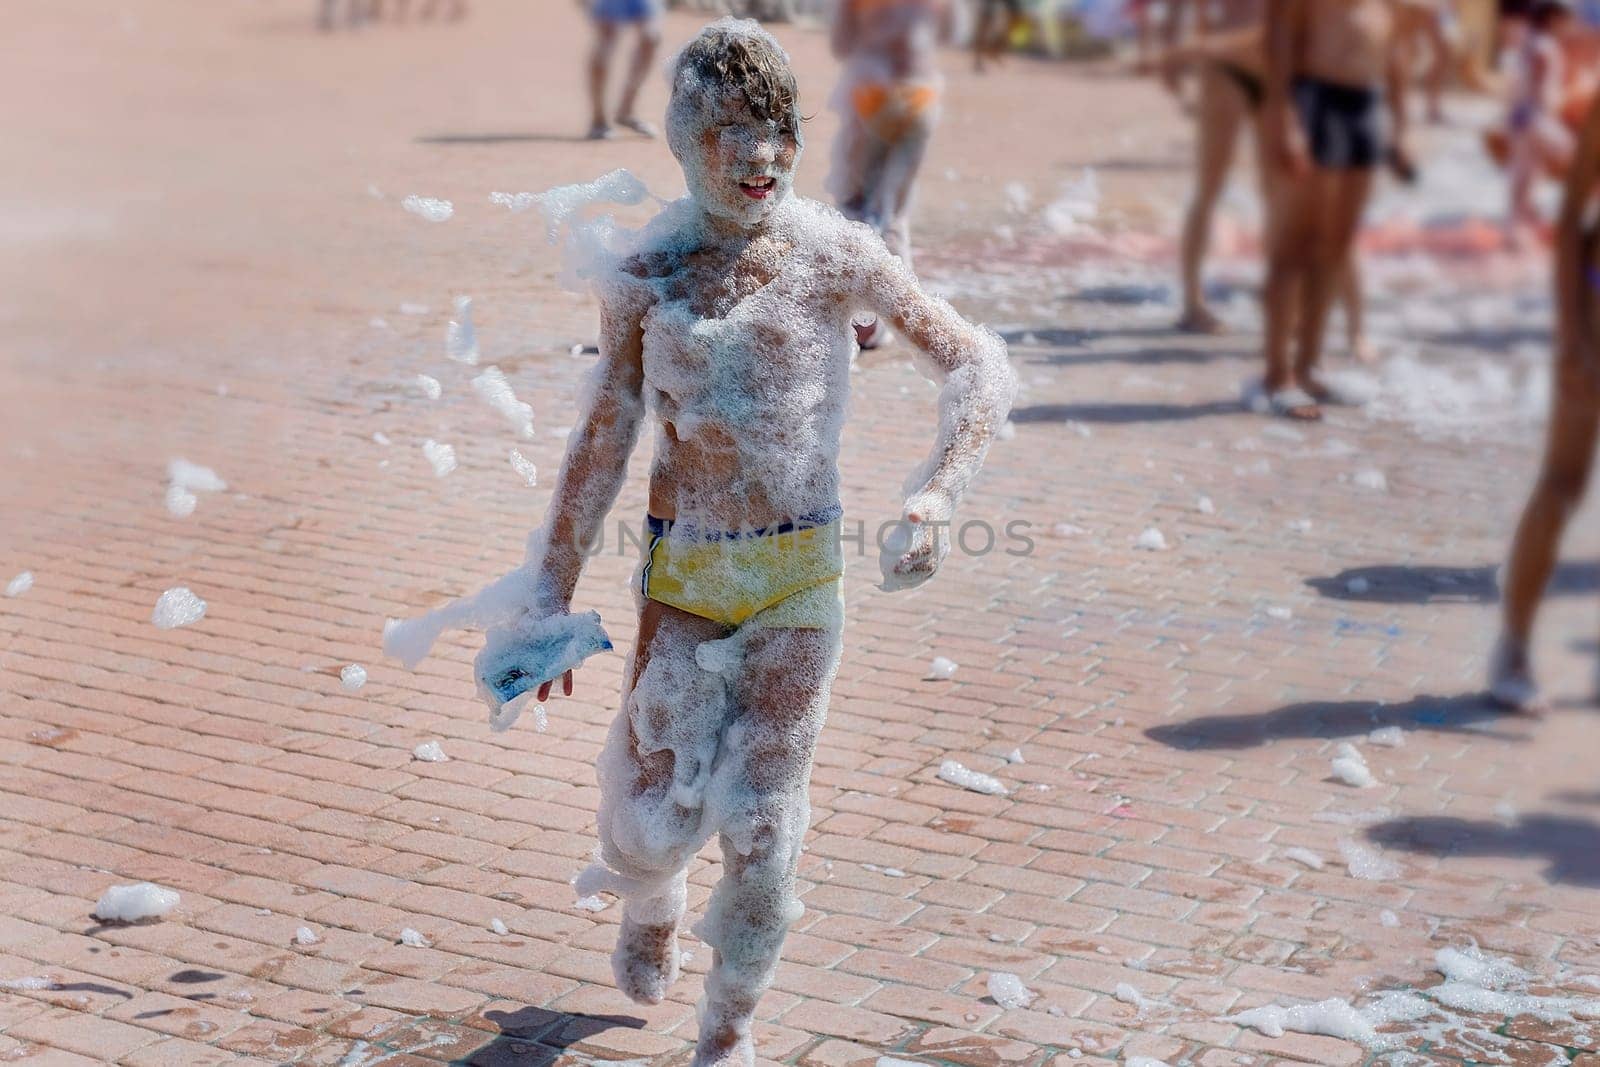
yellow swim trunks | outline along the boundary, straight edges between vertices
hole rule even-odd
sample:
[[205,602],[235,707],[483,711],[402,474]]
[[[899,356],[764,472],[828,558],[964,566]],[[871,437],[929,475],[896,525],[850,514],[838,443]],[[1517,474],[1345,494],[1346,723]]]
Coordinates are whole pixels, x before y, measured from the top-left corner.
[[844,561],[839,533],[842,509],[837,505],[797,520],[761,529],[729,532],[691,530],[655,516],[646,516],[649,535],[640,574],[640,590],[648,598],[734,628],[750,621],[761,627],[829,629],[839,624]]

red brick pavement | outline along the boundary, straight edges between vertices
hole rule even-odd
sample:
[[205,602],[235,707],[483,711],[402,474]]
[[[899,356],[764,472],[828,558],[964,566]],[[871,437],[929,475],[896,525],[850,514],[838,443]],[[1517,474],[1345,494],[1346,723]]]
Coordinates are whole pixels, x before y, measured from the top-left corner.
[[[590,303],[555,286],[556,263],[533,224],[487,204],[488,191],[535,189],[629,165],[665,194],[678,187],[670,158],[652,143],[579,145],[577,10],[482,1],[470,22],[316,37],[290,0],[101,8],[22,0],[7,14],[16,57],[5,69],[0,391],[0,581],[31,568],[35,588],[0,604],[0,983],[47,976],[52,989],[0,989],[0,1061],[73,1064],[549,1062],[552,1058],[683,1060],[706,951],[663,1007],[633,1007],[610,988],[607,960],[616,910],[578,911],[567,883],[592,847],[595,757],[614,706],[621,655],[585,667],[577,697],[551,705],[549,730],[490,735],[467,681],[472,641],[455,636],[415,674],[379,659],[380,623],[470,589],[515,563],[549,488],[523,489],[505,459],[510,437],[442,354],[451,295],[473,294],[485,351],[539,413],[529,457],[553,473],[594,319]],[[1347,415],[1293,438],[1231,408],[1253,341],[1193,343],[1157,328],[1170,309],[1086,303],[1044,266],[1008,276],[1006,292],[982,291],[1011,179],[1041,191],[1097,162],[1110,203],[1138,225],[1182,199],[1184,130],[1154,90],[1109,73],[1018,65],[980,82],[952,58],[954,105],[930,162],[921,216],[926,270],[972,314],[1017,327],[1012,353],[1026,383],[1014,439],[996,451],[968,514],[1033,523],[1034,553],[956,558],[926,590],[891,598],[873,589],[870,557],[848,576],[848,648],[817,764],[800,921],[756,1032],[766,1060],[831,1067],[895,1057],[976,1067],[1156,1058],[1172,1063],[1462,1063],[1474,1056],[1466,1036],[1401,1060],[1321,1036],[1270,1040],[1217,1020],[1245,1006],[1430,982],[1433,950],[1470,939],[1544,973],[1600,964],[1591,732],[1582,702],[1593,615],[1583,595],[1555,598],[1540,656],[1564,703],[1544,722],[1492,718],[1473,700],[1493,619],[1487,584],[1534,457],[1531,425],[1467,443]],[[932,395],[894,349],[864,364],[844,459],[849,513],[879,517],[932,430]],[[813,120],[802,188],[818,191],[830,132],[824,38],[789,29]],[[149,879],[182,891],[178,911],[152,925],[100,926],[89,911],[107,885]],[[1404,874],[1384,883],[1352,879],[1337,857],[1350,812],[1377,813]],[[1593,1036],[1509,1019],[1507,1063],[1593,1062]],[[231,484],[181,520],[162,508],[164,465],[178,454],[216,468]],[[1404,748],[1364,747],[1379,782],[1361,793],[1329,778],[1331,749],[1391,721],[1406,728]],[[597,558],[579,592],[628,646],[627,557]],[[159,592],[182,583],[209,603],[198,625],[160,632],[148,620]],[[1007,797],[967,794],[934,777],[949,757],[1003,778]],[[1440,856],[1414,821],[1466,820],[1481,845]],[[1002,1010],[984,989],[994,971],[1016,972],[1040,997],[1029,1010]],[[455,199],[457,218],[432,225],[399,210],[408,192]],[[455,445],[462,468],[435,479],[418,447],[428,436]],[[1346,571],[1387,566],[1369,597],[1344,593]],[[342,690],[337,671],[354,661],[372,674],[360,692]],[[698,906],[718,874],[711,854],[692,876]],[[640,513],[642,460],[615,515]],[[1570,589],[1593,591],[1579,534]],[[1169,552],[1132,548],[1147,525],[1165,531]],[[445,383],[435,403],[407,385],[421,371]],[[1351,482],[1367,466],[1387,473],[1387,495]],[[1320,873],[1284,858],[1291,847],[1328,858]],[[441,740],[450,762],[414,761],[424,740]],[[960,663],[950,682],[927,677],[935,654]],[[1157,1005],[1143,1012],[1114,996],[1125,982]],[[432,947],[397,945],[411,927]]]

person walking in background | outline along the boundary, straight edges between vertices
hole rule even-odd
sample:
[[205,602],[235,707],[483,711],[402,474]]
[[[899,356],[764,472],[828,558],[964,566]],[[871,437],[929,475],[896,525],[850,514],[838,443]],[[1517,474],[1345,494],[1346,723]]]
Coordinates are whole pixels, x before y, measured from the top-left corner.
[[587,135],[592,141],[613,137],[613,127],[607,116],[605,99],[611,61],[625,26],[636,26],[637,38],[631,65],[625,80],[616,115],[616,124],[646,137],[656,137],[656,127],[636,115],[637,97],[656,55],[660,39],[661,0],[580,0],[588,9],[595,24],[596,38],[588,69],[589,88],[592,106],[591,124]]
[[1557,225],[1555,252],[1557,314],[1551,411],[1542,468],[1518,526],[1504,577],[1501,634],[1493,652],[1489,672],[1490,695],[1501,705],[1518,710],[1537,710],[1543,702],[1532,674],[1529,646],[1533,624],[1554,566],[1561,537],[1585,492],[1591,474],[1600,419],[1600,319],[1596,313],[1595,273],[1600,267],[1600,226],[1587,218],[1600,178],[1600,106],[1591,105],[1574,162],[1567,176],[1564,201]]

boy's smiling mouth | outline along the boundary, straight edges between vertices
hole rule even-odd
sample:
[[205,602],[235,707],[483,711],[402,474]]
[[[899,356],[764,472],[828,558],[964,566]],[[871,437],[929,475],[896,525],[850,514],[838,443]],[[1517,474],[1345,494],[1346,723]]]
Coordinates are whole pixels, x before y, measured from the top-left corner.
[[769,196],[775,187],[775,179],[770,176],[742,178],[738,183],[741,192],[748,197],[755,200],[762,200]]

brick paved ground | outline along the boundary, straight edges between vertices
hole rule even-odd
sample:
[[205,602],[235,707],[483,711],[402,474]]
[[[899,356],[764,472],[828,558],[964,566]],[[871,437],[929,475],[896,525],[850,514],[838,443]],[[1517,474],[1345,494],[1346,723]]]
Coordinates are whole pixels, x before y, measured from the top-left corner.
[[[682,1062],[706,951],[663,1007],[641,1010],[611,990],[606,960],[617,912],[576,910],[568,883],[591,847],[594,759],[614,705],[621,655],[584,669],[577,698],[552,705],[549,730],[490,735],[467,681],[472,642],[456,637],[415,675],[379,659],[378,627],[510,568],[549,488],[523,489],[505,460],[510,437],[442,354],[451,295],[475,296],[485,353],[537,407],[540,431],[525,451],[551,473],[594,322],[590,302],[562,291],[536,225],[487,204],[488,191],[538,189],[626,164],[669,195],[678,178],[659,145],[576,145],[580,25],[573,5],[482,1],[472,22],[316,37],[290,0],[105,6],[16,0],[1,99],[0,581],[31,568],[37,584],[0,610],[0,1062],[73,1064]],[[1539,648],[1561,703],[1545,721],[1495,718],[1476,697],[1505,535],[1534,460],[1532,419],[1512,416],[1465,440],[1343,412],[1327,427],[1290,434],[1234,407],[1255,340],[1190,341],[1161,330],[1171,306],[1139,300],[1184,183],[1185,129],[1156,91],[1105,71],[1014,66],[979,82],[954,63],[953,111],[932,156],[922,208],[925,271],[971,314],[1008,327],[1027,394],[969,509],[973,517],[1034,523],[1035,553],[955,559],[932,587],[892,599],[871,588],[871,558],[849,574],[849,643],[815,777],[801,920],[757,1030],[763,1058],[826,1067],[899,1058],[982,1067],[1155,1058],[1172,1064],[1598,1062],[1591,1030],[1489,1017],[1398,1056],[1323,1037],[1266,1038],[1217,1018],[1262,1003],[1431,984],[1434,950],[1473,939],[1561,985],[1600,966],[1600,830],[1592,758],[1593,538],[1576,533]],[[931,431],[932,395],[894,350],[865,361],[844,459],[850,513],[877,518]],[[1542,343],[1548,311],[1527,281],[1517,320],[1490,333],[1474,315],[1488,297],[1386,294],[1379,312],[1430,311],[1429,358],[1463,367]],[[1091,163],[1124,230],[1118,259],[1022,231],[1053,189]],[[824,38],[788,30],[814,119],[802,188],[819,190],[831,128]],[[183,892],[178,911],[157,925],[100,926],[89,911],[107,885],[150,879]],[[163,510],[164,464],[177,455],[215,467],[231,484],[181,520]],[[578,596],[630,644],[628,558],[597,559]],[[161,632],[148,622],[157,595],[181,583],[210,604],[200,624]],[[1351,878],[1337,845],[1372,840],[1403,872],[1384,882]],[[1361,741],[1379,784],[1360,792],[1329,777],[1333,747]],[[949,757],[999,775],[1013,792],[982,797],[935,779]],[[1040,995],[1030,1009],[1002,1010],[984,989],[994,971],[1016,972]],[[455,199],[457,218],[434,226],[399,210],[408,192]],[[429,436],[457,447],[461,469],[434,479],[418,447]],[[429,402],[407,384],[421,371],[443,380],[444,398]],[[341,689],[338,669],[355,661],[372,674],[359,693]],[[718,871],[710,853],[692,878],[699,905]],[[1404,748],[1364,743],[1383,724],[1404,729]],[[1173,545],[1161,553],[1131,547],[1150,524]],[[616,514],[641,510],[640,461]],[[1039,198],[1021,213],[1001,191],[1012,180]],[[927,678],[935,654],[960,662],[953,681]],[[426,740],[442,741],[449,763],[412,760]],[[1296,847],[1329,861],[1317,872],[1284,855]],[[1386,474],[1386,493],[1357,484],[1367,468]],[[409,926],[433,947],[396,945]]]

